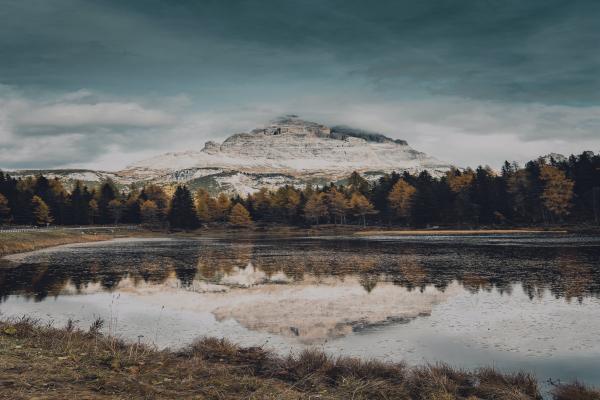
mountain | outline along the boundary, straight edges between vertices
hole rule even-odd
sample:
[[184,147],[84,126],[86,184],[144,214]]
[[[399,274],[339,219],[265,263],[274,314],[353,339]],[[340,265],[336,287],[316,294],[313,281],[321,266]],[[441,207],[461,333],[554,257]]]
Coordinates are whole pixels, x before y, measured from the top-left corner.
[[263,187],[273,188],[287,184],[302,186],[308,184],[324,184],[343,181],[354,171],[358,171],[368,179],[376,179],[386,173],[408,171],[414,173],[426,170],[435,175],[442,174],[452,166],[411,148],[405,141],[392,139],[381,134],[340,126],[328,127],[318,123],[303,120],[295,115],[288,115],[276,119],[266,126],[246,133],[237,133],[227,138],[223,143],[207,142],[202,150],[169,153],[137,162],[120,171],[112,173],[97,171],[74,171],[70,174],[64,169],[59,175],[68,180],[78,176],[101,179],[110,178],[122,185],[152,183],[167,185],[183,182],[192,188],[203,187],[212,192],[222,191],[244,194],[256,191]]

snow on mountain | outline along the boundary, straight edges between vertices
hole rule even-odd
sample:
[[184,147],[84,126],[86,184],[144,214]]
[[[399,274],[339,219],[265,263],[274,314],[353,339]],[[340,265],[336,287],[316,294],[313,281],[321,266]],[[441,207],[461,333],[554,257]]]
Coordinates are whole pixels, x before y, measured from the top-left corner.
[[295,116],[285,116],[275,120],[264,128],[255,129],[248,133],[238,133],[229,137],[221,144],[211,141],[207,142],[202,150],[165,154],[138,162],[117,173],[123,180],[146,180],[159,183],[178,182],[191,182],[217,190],[242,193],[254,192],[263,186],[274,187],[286,184],[301,185],[308,183],[326,183],[347,178],[352,171],[358,171],[373,179],[393,171],[405,171],[416,172],[427,170],[436,176],[449,169],[450,165],[413,149],[404,141],[391,139],[382,135],[344,127],[331,128],[317,123],[302,120]]
[[207,142],[202,150],[168,153],[137,162],[118,172],[75,170],[50,171],[50,173],[70,181],[79,180],[94,182],[110,178],[120,185],[155,183],[161,185],[184,183],[192,188],[203,187],[212,192],[225,191],[231,193],[245,194],[257,191],[262,187],[275,188],[284,185],[303,186],[307,184],[325,184],[346,179],[354,170],[364,174],[367,179],[373,180],[391,171],[417,173],[425,169],[434,175],[439,175],[450,169],[450,165],[411,148],[404,140],[392,139],[383,135],[342,126],[328,127],[324,125],[303,120],[294,115],[288,115],[276,119],[266,126],[247,133],[237,133],[227,138],[223,143]]

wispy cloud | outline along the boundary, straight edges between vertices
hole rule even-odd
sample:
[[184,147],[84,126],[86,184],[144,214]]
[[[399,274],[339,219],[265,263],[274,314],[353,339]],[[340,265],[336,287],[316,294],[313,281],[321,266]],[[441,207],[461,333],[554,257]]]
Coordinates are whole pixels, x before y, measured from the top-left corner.
[[329,124],[344,124],[382,133],[392,137],[406,140],[416,149],[461,166],[488,164],[496,168],[505,160],[525,161],[550,152],[568,153],[600,149],[600,139],[598,135],[600,108],[595,106],[583,107],[536,104],[518,104],[440,96],[412,101],[380,100],[350,96],[342,99],[331,96],[300,96],[274,101],[253,101],[233,107],[203,109],[195,106],[192,98],[183,94],[171,97],[153,97],[150,102],[138,98],[118,102],[88,90],[83,96],[68,93],[56,96],[56,100],[35,101],[13,91],[0,96],[0,168],[48,167],[88,167],[115,170],[143,158],[170,151],[201,150],[206,140],[221,140],[234,133],[247,131],[263,125],[276,116],[287,113],[296,113],[305,118]]

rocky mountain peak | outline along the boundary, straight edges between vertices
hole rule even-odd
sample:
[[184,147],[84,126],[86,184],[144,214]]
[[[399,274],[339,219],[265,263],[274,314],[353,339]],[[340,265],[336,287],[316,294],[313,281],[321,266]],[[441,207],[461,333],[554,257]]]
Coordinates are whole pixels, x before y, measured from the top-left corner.
[[242,194],[254,192],[264,187],[272,189],[285,185],[304,187],[307,183],[323,185],[333,182],[343,182],[353,171],[357,171],[370,180],[374,180],[391,171],[416,173],[425,170],[436,176],[446,172],[451,166],[412,148],[403,140],[391,138],[383,134],[341,125],[330,127],[320,123],[304,120],[295,114],[278,117],[261,127],[247,132],[233,134],[222,142],[208,141],[201,150],[191,150],[164,154],[137,162],[118,172],[110,173],[89,171],[83,176],[79,173],[66,172],[63,179],[84,179],[88,181],[101,180],[100,176],[110,178],[122,185],[155,183],[161,185],[185,184],[194,189],[201,187],[214,193],[223,192]]
[[283,115],[272,120],[268,125],[263,128],[258,128],[251,131],[252,134],[273,135],[295,135],[304,136],[329,137],[331,131],[329,127],[321,124],[301,119],[298,115],[293,114]]

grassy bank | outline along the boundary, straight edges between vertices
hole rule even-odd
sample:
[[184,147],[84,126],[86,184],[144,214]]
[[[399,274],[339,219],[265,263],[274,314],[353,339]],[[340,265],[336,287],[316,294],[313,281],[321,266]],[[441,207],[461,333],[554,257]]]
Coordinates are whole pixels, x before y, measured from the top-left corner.
[[74,230],[64,230],[63,229],[50,231],[32,231],[12,233],[0,233],[0,257],[13,254],[37,250],[49,247],[67,244],[85,242],[92,242],[112,239],[116,234],[108,233],[90,233]]
[[[413,368],[404,365],[362,361],[348,358],[332,358],[315,351],[307,351],[295,357],[280,358],[259,348],[241,348],[223,340],[203,339],[181,351],[158,351],[143,345],[127,344],[98,333],[99,323],[84,331],[70,326],[60,329],[40,325],[26,319],[0,322],[0,398],[21,399],[44,398],[95,398],[244,399],[421,399],[445,400],[460,399],[509,399],[520,400],[541,398],[538,384],[533,377],[525,373],[505,374],[489,369],[468,372],[441,365]],[[557,400],[577,400],[600,399],[600,393],[578,384],[554,386],[553,398]]]
[[83,243],[103,241],[123,237],[145,237],[162,236],[167,234],[167,232],[155,232],[143,229],[130,229],[115,227],[117,228],[106,229],[101,227],[97,229],[92,229],[81,230],[65,228],[61,229],[45,230],[41,229],[38,231],[34,230],[21,232],[9,233],[4,232],[0,233],[0,257],[12,254],[23,253],[42,249],[55,246],[78,243]]

